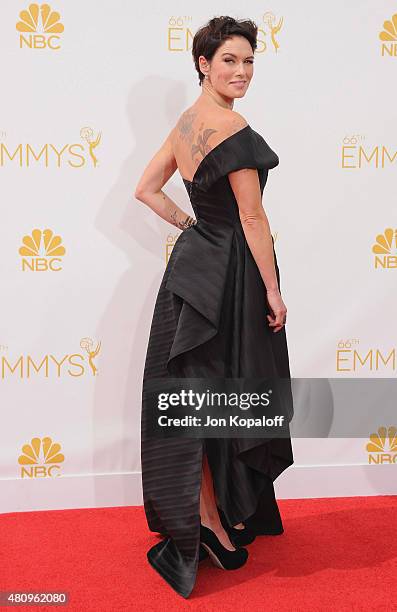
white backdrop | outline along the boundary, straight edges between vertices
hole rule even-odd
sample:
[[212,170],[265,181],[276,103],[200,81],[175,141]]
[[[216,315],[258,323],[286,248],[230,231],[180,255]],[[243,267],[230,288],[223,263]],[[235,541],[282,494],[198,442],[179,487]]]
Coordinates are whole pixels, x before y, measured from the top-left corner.
[[[275,1],[269,6],[253,0],[244,14],[238,1],[211,3],[152,1],[138,6],[126,0],[60,0],[50,5],[31,5],[16,0],[2,0],[0,34],[2,85],[0,122],[1,252],[0,384],[2,417],[0,435],[0,511],[126,505],[142,503],[139,436],[142,372],[155,299],[177,230],[132,197],[140,175],[183,111],[201,92],[190,52],[194,32],[212,16],[226,14],[254,19],[260,30],[254,77],[246,97],[234,106],[267,141],[280,157],[280,165],[270,172],[263,200],[273,233],[280,270],[282,294],[288,309],[287,336],[293,377],[394,377],[396,373],[396,199],[395,195],[397,26],[397,6],[387,0],[322,3],[314,1]],[[293,439],[295,462],[275,483],[279,498],[396,493],[396,452],[385,447],[386,464],[370,465],[365,440]],[[163,189],[187,212],[192,212],[183,182],[177,172]],[[383,43],[379,35],[386,26],[390,33]],[[392,356],[385,364],[374,355]],[[372,251],[379,235],[378,255]]]

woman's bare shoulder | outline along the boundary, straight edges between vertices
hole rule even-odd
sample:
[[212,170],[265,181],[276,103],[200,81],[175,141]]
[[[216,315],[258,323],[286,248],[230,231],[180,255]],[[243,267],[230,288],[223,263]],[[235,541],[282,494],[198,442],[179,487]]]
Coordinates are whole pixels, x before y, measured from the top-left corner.
[[206,130],[211,130],[211,133],[218,134],[216,139],[221,139],[234,133],[247,126],[248,123],[243,115],[233,110],[229,109],[217,108],[205,111],[198,109],[193,106],[185,110],[178,119],[173,130],[174,134],[174,138],[184,140],[193,141],[196,135]]
[[231,133],[239,130],[247,126],[248,123],[244,116],[236,111],[230,110],[225,115],[225,120],[226,124],[230,129]]

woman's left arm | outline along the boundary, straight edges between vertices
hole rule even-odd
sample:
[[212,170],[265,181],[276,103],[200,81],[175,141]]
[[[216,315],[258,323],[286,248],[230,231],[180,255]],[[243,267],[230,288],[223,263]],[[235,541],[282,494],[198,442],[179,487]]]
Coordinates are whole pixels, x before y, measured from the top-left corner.
[[162,188],[178,168],[173,151],[171,139],[172,131],[146,167],[135,189],[135,198],[149,206],[152,210],[162,218],[182,230],[187,228],[196,223],[195,219],[187,214],[170,198],[162,191]]

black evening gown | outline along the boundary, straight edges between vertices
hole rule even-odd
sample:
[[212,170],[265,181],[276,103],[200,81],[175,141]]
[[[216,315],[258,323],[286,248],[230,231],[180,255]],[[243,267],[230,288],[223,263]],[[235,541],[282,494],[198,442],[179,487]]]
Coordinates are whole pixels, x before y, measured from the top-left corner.
[[[260,134],[247,125],[218,144],[202,159],[191,182],[183,178],[197,220],[196,224],[183,231],[176,241],[161,283],[155,305],[146,355],[143,383],[151,378],[177,377],[196,378],[290,378],[289,360],[285,328],[275,333],[268,325],[265,287],[244,235],[235,198],[228,179],[228,173],[243,168],[257,168],[262,194],[267,180],[268,170],[279,164],[279,158]],[[267,439],[240,438],[218,439],[157,438],[150,435],[148,406],[142,393],[141,444],[142,474],[144,506],[149,529],[162,534],[164,538],[147,551],[148,560],[161,576],[183,597],[188,597],[194,586],[198,567],[200,520],[199,507],[203,451],[207,455],[219,504],[230,523],[248,522],[260,528],[261,524],[282,526],[274,493],[273,481],[294,462],[290,437]],[[280,289],[280,276],[273,242],[277,278]]]

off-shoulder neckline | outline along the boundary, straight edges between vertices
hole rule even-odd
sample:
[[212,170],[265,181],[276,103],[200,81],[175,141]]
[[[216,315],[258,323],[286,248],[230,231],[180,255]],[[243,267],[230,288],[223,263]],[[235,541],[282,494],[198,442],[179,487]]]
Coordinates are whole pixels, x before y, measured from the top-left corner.
[[220,146],[234,137],[238,135],[244,131],[251,127],[249,123],[242,128],[227,137],[221,141],[216,145],[202,158],[197,167],[191,180],[189,180],[183,177],[182,178],[183,181],[189,183],[194,183],[198,173],[202,166],[205,160],[214,153],[214,152],[218,150]]

